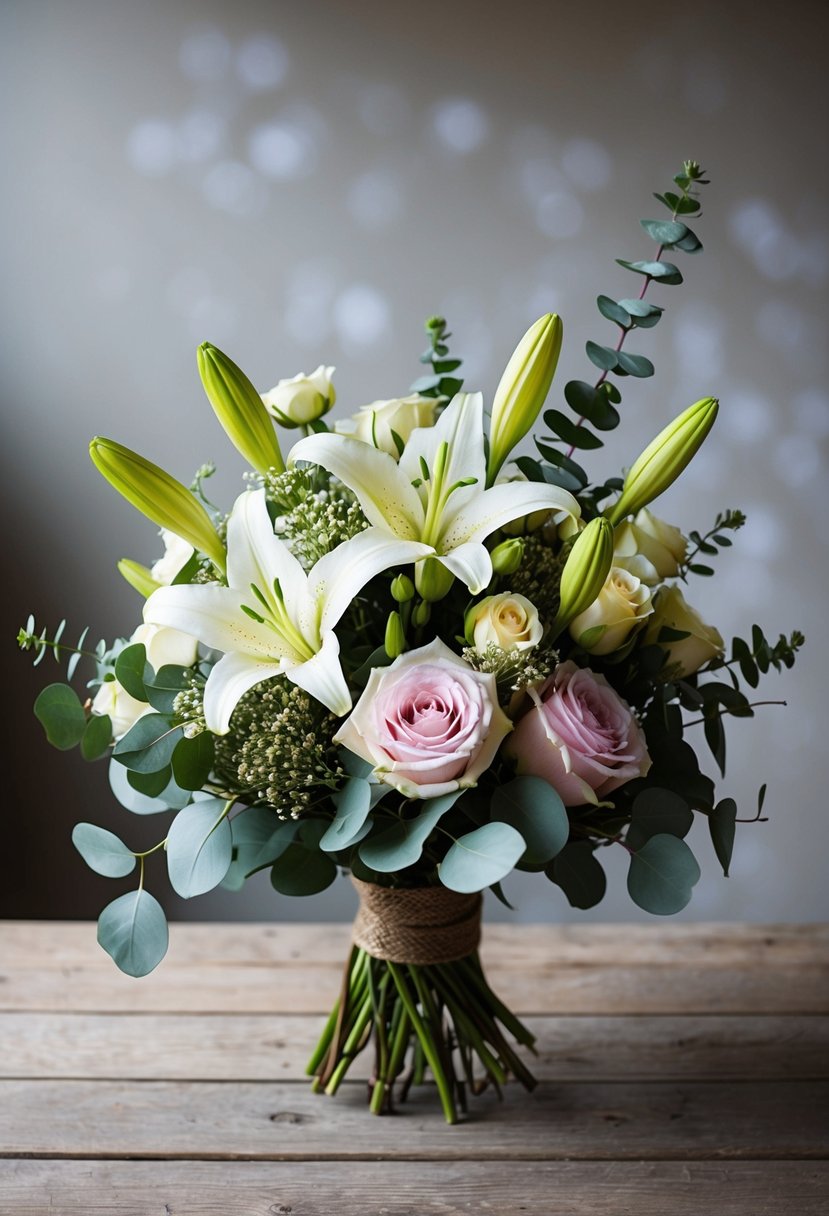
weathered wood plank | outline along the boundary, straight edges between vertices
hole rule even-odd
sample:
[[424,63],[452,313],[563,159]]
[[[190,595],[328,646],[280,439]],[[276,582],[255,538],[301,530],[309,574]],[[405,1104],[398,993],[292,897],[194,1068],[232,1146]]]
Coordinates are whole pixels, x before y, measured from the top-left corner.
[[345,1085],[334,1100],[312,1094],[307,1086],[294,1083],[7,1081],[0,1083],[0,1149],[5,1155],[134,1158],[321,1160],[358,1158],[424,1160],[602,1160],[819,1159],[826,1156],[826,1127],[829,1123],[829,1082],[715,1083],[571,1083],[542,1085],[531,1096],[512,1085],[503,1104],[490,1092],[473,1102],[469,1119],[451,1130],[441,1123],[435,1093],[421,1089],[395,1118],[372,1118],[365,1110],[365,1085]]
[[[0,1077],[57,1079],[61,1078],[171,1080],[300,1080],[321,1021],[317,1016],[246,1014],[203,1016],[189,1015],[6,1013],[0,1013]],[[829,1079],[829,1017],[728,1016],[528,1017],[527,1024],[537,1036],[537,1058],[527,1060],[539,1080],[692,1079],[702,1080]],[[354,1065],[352,1076],[367,1077],[371,1062],[367,1051]]]
[[[529,964],[630,965],[739,967],[824,964],[829,950],[829,924],[744,924],[710,923],[554,925],[499,923],[485,925],[485,948],[489,964],[520,970]],[[299,963],[312,958],[317,965],[341,966],[349,939],[351,926],[340,924],[181,922],[173,924],[167,963],[177,967],[194,966]],[[0,925],[0,967],[40,968],[112,963],[97,946],[92,922],[15,921]]]
[[[600,966],[552,965],[546,961],[528,963],[522,972],[485,959],[489,979],[496,991],[519,1013],[624,1014],[751,1014],[759,1012],[782,1014],[829,1013],[829,969],[778,966],[739,971],[685,966]],[[0,1010],[191,1013],[325,1013],[339,992],[341,967],[266,963],[241,966],[228,962],[181,967],[165,961],[154,973],[138,981],[123,975],[108,961],[103,964],[66,965],[57,969],[7,968],[0,973]]]
[[306,1164],[241,1162],[212,1163],[160,1162],[22,1161],[4,1162],[3,1209],[6,1216],[95,1216],[333,1216],[487,1216],[666,1216],[698,1216],[702,1212],[716,1212],[718,1216],[824,1216],[829,1198],[829,1166],[823,1163],[779,1162],[684,1163],[680,1162],[535,1163],[530,1171],[522,1163],[434,1163],[427,1169],[405,1162],[316,1163],[310,1171]]

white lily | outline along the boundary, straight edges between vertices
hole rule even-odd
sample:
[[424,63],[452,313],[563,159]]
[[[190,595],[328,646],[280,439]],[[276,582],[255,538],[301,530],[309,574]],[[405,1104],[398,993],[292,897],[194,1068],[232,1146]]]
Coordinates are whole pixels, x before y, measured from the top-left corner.
[[389,454],[348,436],[329,433],[314,434],[299,441],[289,453],[289,465],[302,461],[322,466],[353,490],[370,524],[402,540],[421,543],[450,574],[461,579],[473,594],[480,592],[492,578],[492,562],[483,541],[499,527],[531,512],[546,510],[577,518],[581,510],[574,496],[561,488],[534,482],[502,484],[486,489],[486,464],[483,423],[483,402],[481,393],[460,393],[450,402],[435,426],[414,429],[398,462]]
[[225,654],[211,670],[205,689],[204,710],[206,725],[214,734],[226,734],[232,713],[245,691],[280,673],[342,717],[353,703],[339,660],[339,643],[333,629],[361,588],[383,569],[418,560],[430,552],[426,545],[405,541],[391,541],[387,533],[371,527],[335,548],[318,561],[308,573],[273,531],[263,490],[245,492],[236,500],[227,528],[227,586],[213,584],[168,586],[155,591],[145,603],[144,618],[147,623],[172,627]]

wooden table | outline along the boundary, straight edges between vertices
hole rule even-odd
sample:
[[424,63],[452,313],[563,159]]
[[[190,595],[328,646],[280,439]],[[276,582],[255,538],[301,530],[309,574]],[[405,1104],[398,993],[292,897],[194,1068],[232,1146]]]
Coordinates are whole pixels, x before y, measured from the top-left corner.
[[152,976],[137,982],[120,975],[95,944],[94,925],[7,921],[0,928],[0,1208],[4,1216],[382,1216],[514,1216],[701,1216],[808,1216],[828,1212],[829,1035],[825,926],[487,926],[484,954],[491,981],[539,1034],[538,1089],[532,1096],[511,1084],[501,1105],[490,1092],[476,1101],[466,1123],[445,1127],[433,1090],[418,1094],[397,1116],[375,1119],[364,1108],[367,1060],[334,1100],[311,1094],[302,1070],[305,1057],[337,990],[349,930],[327,925],[174,925],[169,956]]

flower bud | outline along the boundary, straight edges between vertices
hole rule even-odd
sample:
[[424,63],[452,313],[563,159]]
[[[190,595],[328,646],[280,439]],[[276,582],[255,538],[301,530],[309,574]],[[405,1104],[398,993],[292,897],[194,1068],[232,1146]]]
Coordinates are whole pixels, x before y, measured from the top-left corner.
[[412,613],[412,622],[418,629],[428,623],[431,615],[431,604],[423,600],[419,600],[414,606]]
[[454,575],[441,563],[436,558],[428,557],[416,565],[415,572],[415,580],[416,588],[423,600],[433,602],[443,599],[448,593],[454,581]]
[[588,608],[598,596],[604,585],[611,567],[613,556],[613,531],[609,521],[599,516],[587,524],[574,543],[569,553],[562,572],[559,593],[559,609],[551,631],[552,638],[556,637],[573,619]]
[[718,400],[713,398],[703,398],[687,409],[676,418],[653,440],[632,465],[626,476],[620,499],[604,513],[614,526],[628,515],[635,514],[667,489],[691,461],[712,427],[718,411]]
[[415,593],[415,587],[410,578],[404,574],[398,574],[391,583],[391,594],[395,601],[399,603],[405,603],[412,599]]
[[121,495],[154,523],[175,533],[211,559],[223,572],[227,561],[225,549],[207,512],[191,491],[162,469],[124,446],[103,437],[94,437],[90,444],[90,456],[99,471]]
[[562,338],[562,322],[556,314],[546,314],[531,327],[521,340],[509,361],[496,390],[492,408],[487,484],[491,484],[510,453],[533,426],[548,394],[560,353]]
[[393,611],[389,615],[386,626],[384,644],[386,653],[391,659],[395,659],[403,652],[406,646],[406,638],[399,612]]
[[332,379],[335,368],[322,365],[308,375],[301,373],[289,379],[281,379],[274,388],[263,394],[261,399],[270,414],[284,427],[292,429],[314,423],[330,410],[337,398]]
[[154,579],[150,570],[145,566],[131,559],[121,559],[117,564],[118,571],[133,589],[145,598],[149,596],[162,585]]
[[238,366],[216,347],[206,342],[198,348],[197,357],[199,370],[203,386],[215,413],[232,443],[253,468],[262,473],[273,467],[279,472],[284,471],[284,463],[274,428],[260,396],[251,382]]
[[516,538],[502,541],[492,550],[491,557],[493,572],[499,576],[507,576],[513,574],[519,567],[523,558],[524,548],[524,543],[521,539]]

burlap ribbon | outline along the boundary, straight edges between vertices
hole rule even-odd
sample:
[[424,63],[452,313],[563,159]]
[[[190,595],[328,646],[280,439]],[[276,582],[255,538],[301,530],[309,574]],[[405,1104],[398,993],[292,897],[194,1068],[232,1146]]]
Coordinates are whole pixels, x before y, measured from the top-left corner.
[[463,958],[476,950],[480,940],[482,899],[480,893],[460,894],[443,887],[408,889],[389,889],[351,877],[360,898],[360,906],[353,928],[353,942],[372,956],[393,962],[425,965],[450,962]]

